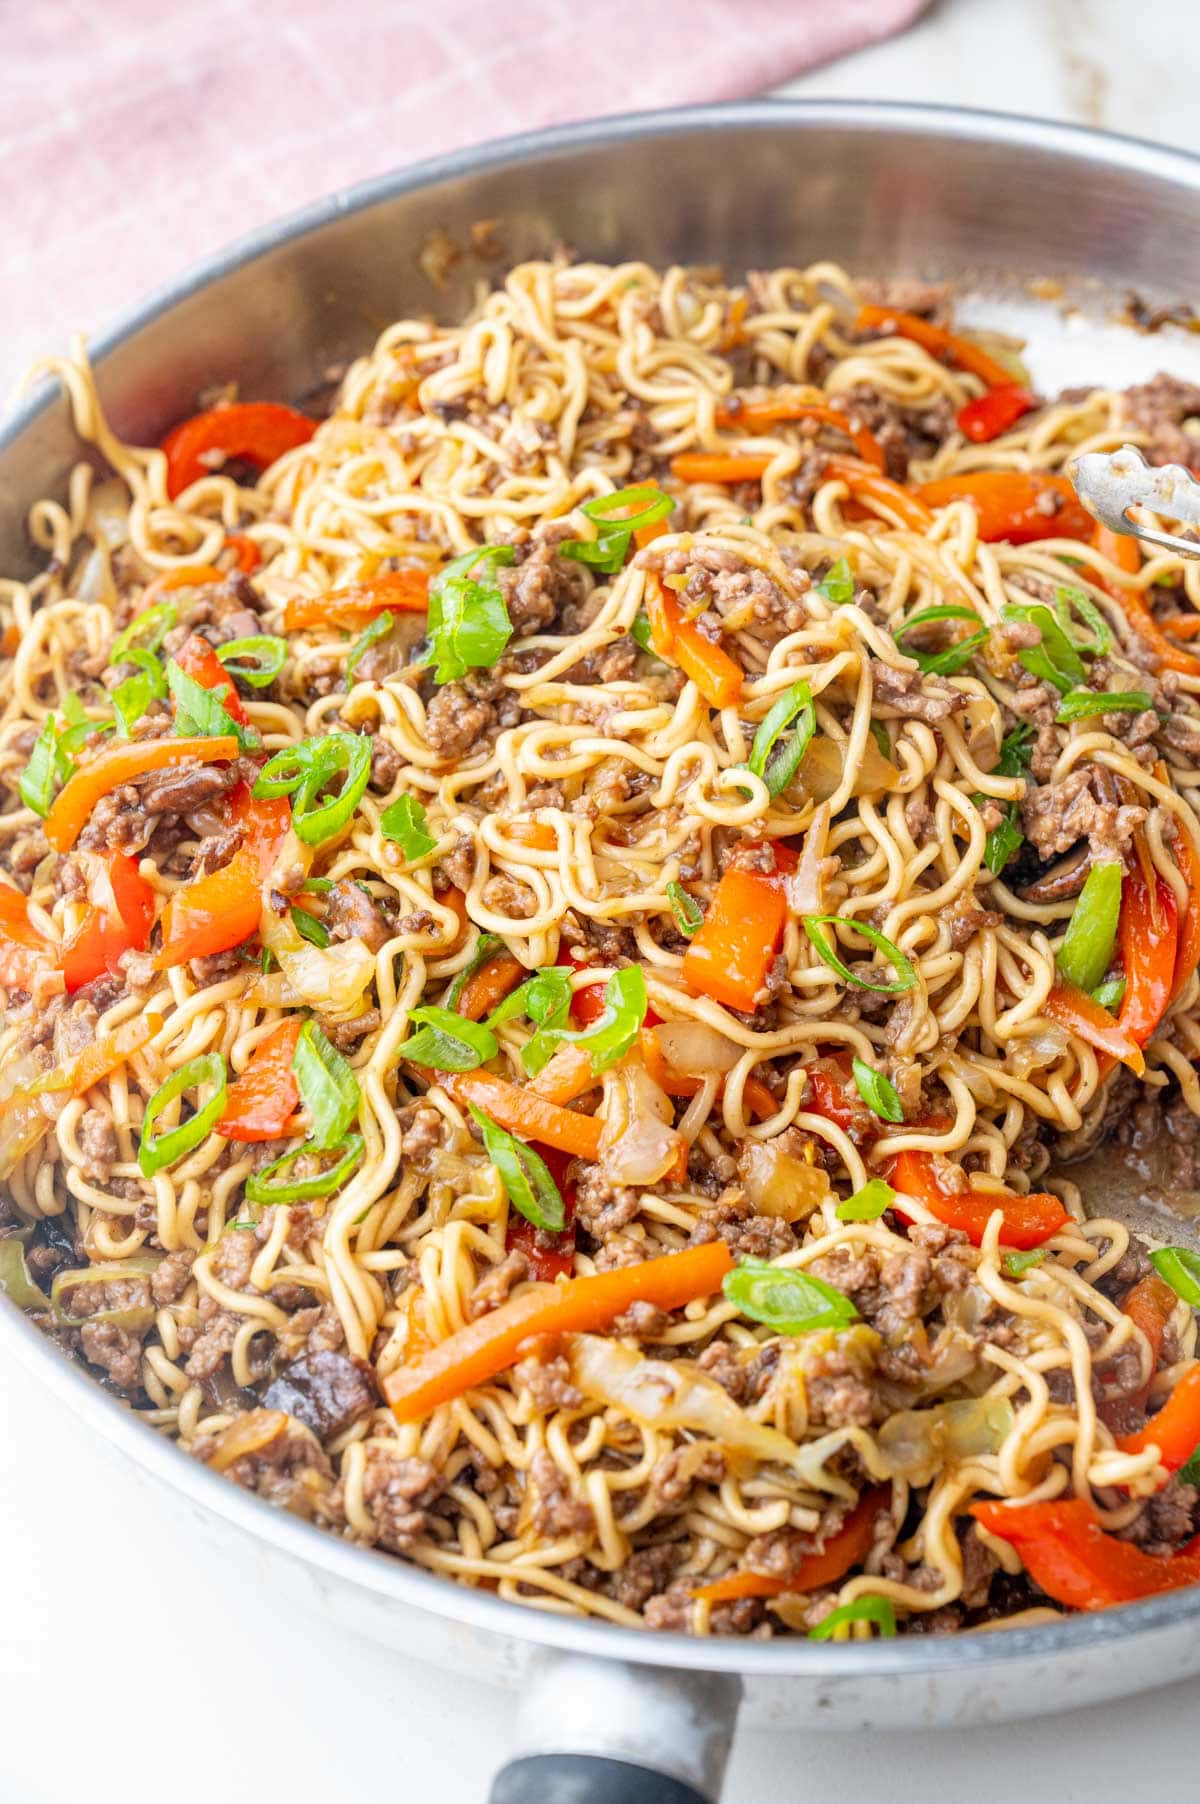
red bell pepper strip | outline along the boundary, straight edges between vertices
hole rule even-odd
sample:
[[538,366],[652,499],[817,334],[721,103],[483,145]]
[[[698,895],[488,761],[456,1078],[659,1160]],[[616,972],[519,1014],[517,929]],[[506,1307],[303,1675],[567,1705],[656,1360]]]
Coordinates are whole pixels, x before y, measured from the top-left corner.
[[248,716],[231,677],[210,643],[198,634],[192,633],[175,656],[175,661],[183,671],[201,686],[214,692],[229,715],[239,726],[249,725]]
[[[577,1027],[588,1027],[605,1013],[604,989],[607,979],[598,977],[596,982],[582,986],[573,992],[570,1009],[572,1019]],[[576,971],[589,971],[594,967],[566,946],[561,946],[556,963]],[[649,1004],[643,1020],[643,1026],[648,1028],[660,1025],[662,1019]]]
[[683,979],[695,991],[732,1008],[751,1014],[755,1009],[783,939],[787,918],[787,900],[778,881],[733,865],[722,875],[702,924],[690,942],[682,964]]
[[238,785],[231,804],[232,821],[243,826],[243,843],[230,862],[220,869],[184,885],[171,896],[162,917],[162,946],[155,962],[159,970],[235,948],[257,932],[261,915],[262,885],[280,843],[290,828],[290,809],[285,797],[254,801],[246,785]]
[[1094,1506],[1079,1497],[1014,1507],[990,1500],[972,1505],[971,1514],[988,1533],[1009,1542],[1017,1551],[1028,1573],[1049,1597],[1070,1608],[1087,1611],[1111,1607],[1200,1582],[1200,1536],[1171,1556],[1153,1555],[1104,1531]]
[[423,569],[406,568],[382,574],[320,596],[294,597],[284,604],[284,626],[288,631],[327,626],[353,628],[362,626],[382,612],[425,613],[429,605],[429,573]]
[[763,431],[778,423],[808,420],[834,428],[852,440],[860,457],[881,472],[885,467],[885,455],[876,437],[865,425],[855,423],[851,414],[823,404],[814,404],[785,389],[780,389],[759,400],[744,400],[736,395],[715,413],[718,427],[740,429],[751,434]]
[[989,442],[1000,436],[1037,405],[1035,397],[1020,384],[1008,383],[996,387],[965,404],[956,414],[956,423],[963,436],[975,443]]
[[1119,1021],[1083,990],[1061,978],[1056,981],[1043,1007],[1046,1015],[1096,1050],[1100,1075],[1105,1076],[1115,1062],[1123,1062],[1139,1076],[1145,1071],[1145,1062],[1140,1047]]
[[117,851],[107,856],[108,875],[114,907],[91,905],[84,920],[65,947],[62,964],[67,993],[73,993],[100,976],[116,972],[120,958],[129,950],[144,951],[148,946],[155,915],[155,890],[141,877],[136,859]]
[[1072,1219],[1058,1198],[1048,1193],[1019,1194],[945,1190],[940,1183],[931,1153],[912,1148],[896,1155],[891,1161],[890,1181],[898,1194],[893,1205],[897,1213],[906,1216],[905,1196],[921,1202],[942,1225],[965,1232],[973,1245],[979,1246],[992,1215],[998,1210],[1003,1214],[999,1238],[1003,1246],[1026,1250],[1039,1246],[1052,1236],[1070,1226]]
[[718,1240],[680,1252],[553,1285],[533,1287],[466,1325],[410,1363],[400,1366],[383,1380],[383,1393],[401,1424],[422,1419],[439,1406],[488,1381],[520,1359],[522,1347],[533,1337],[602,1331],[635,1302],[643,1300],[669,1311],[716,1292],[734,1262],[726,1244]]
[[929,508],[940,509],[966,499],[978,515],[978,535],[984,542],[1005,541],[1016,544],[1055,538],[1091,539],[1095,523],[1079,501],[1068,479],[1054,473],[1017,471],[975,471],[918,484],[914,492]]
[[[1096,583],[1118,602],[1132,631],[1157,654],[1160,666],[1195,676],[1200,673],[1200,656],[1187,650],[1169,637],[1155,618],[1141,591],[1137,588],[1097,576]],[[1094,524],[1091,536],[1092,546],[1118,568],[1135,577],[1141,569],[1141,556],[1138,541],[1129,535],[1119,534],[1102,525]]]
[[1126,986],[1117,1022],[1142,1047],[1148,1042],[1159,1025],[1171,1001],[1178,954],[1178,909],[1174,893],[1161,878],[1157,878],[1157,912],[1153,906],[1148,885],[1139,871],[1129,871],[1123,879],[1117,939],[1123,963]]
[[236,758],[239,748],[237,739],[231,735],[135,741],[113,745],[82,762],[57,796],[43,826],[47,840],[55,851],[69,851],[87,822],[98,799],[151,770],[190,761],[221,762]]
[[663,659],[675,663],[696,686],[710,706],[720,709],[736,704],[740,697],[744,676],[742,670],[719,645],[705,637],[692,622],[685,618],[673,594],[652,575],[647,575],[645,601],[653,650]]
[[531,1278],[550,1283],[561,1276],[569,1276],[574,1266],[576,1186],[566,1178],[571,1157],[553,1146],[539,1145],[536,1149],[544,1161],[563,1199],[565,1226],[559,1233],[551,1234],[539,1229],[514,1209],[509,1210],[505,1242],[506,1253],[519,1250],[525,1254]]
[[1158,1447],[1161,1465],[1169,1472],[1177,1471],[1186,1464],[1200,1444],[1200,1363],[1191,1367],[1179,1381],[1163,1406],[1138,1431],[1119,1436],[1117,1444],[1125,1453],[1141,1453],[1151,1446]]
[[1184,876],[1188,890],[1188,900],[1179,919],[1176,964],[1172,982],[1171,1001],[1176,1001],[1200,962],[1200,858],[1191,835],[1180,828],[1174,848],[1175,861]]
[[213,473],[215,462],[232,459],[248,462],[262,472],[288,451],[312,439],[318,423],[288,406],[270,402],[241,402],[218,407],[181,422],[166,435],[161,446],[167,458],[167,493],[173,501],[197,479]]
[[252,574],[262,562],[262,554],[257,542],[244,533],[230,533],[226,535],[224,549],[232,552],[234,557],[234,568],[245,574]]
[[29,918],[27,897],[9,883],[0,881],[0,986],[7,990],[16,989],[29,990],[38,976],[52,968],[53,956],[50,944],[38,931]]
[[747,1570],[735,1571],[692,1591],[694,1599],[717,1603],[753,1597],[771,1597],[786,1593],[809,1592],[835,1584],[865,1559],[873,1544],[876,1520],[889,1503],[889,1486],[876,1486],[864,1491],[838,1531],[826,1541],[820,1551],[804,1557],[789,1577],[783,1578]]
[[933,514],[919,497],[919,492],[900,484],[864,463],[850,457],[834,456],[827,461],[825,476],[845,482],[854,501],[885,509],[896,515],[904,525],[916,532],[927,532],[934,523]]
[[290,1131],[292,1115],[299,1105],[299,1091],[292,1064],[304,1019],[297,1014],[279,1023],[255,1049],[242,1075],[228,1087],[225,1110],[214,1130],[226,1138],[242,1142],[258,1142],[282,1138]]
[[1010,386],[1013,380],[1011,372],[977,345],[918,315],[879,304],[868,304],[860,308],[856,322],[860,329],[874,329],[906,338],[920,345],[932,355],[978,377],[991,389]]

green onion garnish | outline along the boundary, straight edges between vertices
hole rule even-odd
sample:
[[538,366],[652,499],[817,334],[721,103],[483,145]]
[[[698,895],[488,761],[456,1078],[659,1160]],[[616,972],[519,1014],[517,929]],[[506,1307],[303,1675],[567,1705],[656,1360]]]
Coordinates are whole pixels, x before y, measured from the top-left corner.
[[1066,980],[1089,993],[1104,979],[1111,962],[1116,939],[1120,912],[1123,868],[1119,860],[1095,864],[1089,871],[1056,954],[1057,967]]
[[779,1334],[798,1334],[821,1329],[842,1329],[858,1318],[856,1308],[842,1292],[808,1273],[776,1266],[761,1259],[742,1259],[722,1282],[724,1294],[746,1318],[760,1322]]
[[[1019,803],[1010,800],[1004,805],[1004,817],[998,826],[988,832],[985,843],[984,864],[993,875],[1000,875],[1025,840],[1018,822],[1020,816]],[[992,774],[1010,778],[1025,775],[1029,765],[1033,729],[1028,722],[1022,722],[1003,740],[999,759]],[[991,799],[978,792],[972,798],[976,807],[981,808]]]
[[679,931],[688,939],[692,938],[703,923],[704,915],[699,903],[688,893],[678,881],[672,880],[666,884],[666,892],[671,904],[672,913]]
[[[832,915],[804,915],[802,921],[808,938],[822,961],[845,981],[855,986],[885,994],[901,994],[915,987],[917,983],[916,971],[907,956],[893,942],[872,926],[856,919]],[[832,925],[847,927],[867,940],[892,966],[896,973],[896,981],[889,984],[876,984],[852,972],[820,929]]]
[[854,1056],[852,1070],[856,1086],[862,1099],[875,1114],[884,1120],[893,1123],[901,1123],[904,1119],[903,1109],[895,1087],[885,1075],[877,1071],[860,1058]]
[[292,1066],[302,1102],[310,1115],[310,1139],[321,1150],[329,1150],[340,1143],[357,1115],[360,1099],[359,1083],[349,1065],[312,1019],[305,1021],[296,1045]]
[[137,666],[136,674],[125,680],[113,690],[111,697],[120,737],[131,738],[133,726],[144,717],[152,701],[166,698],[167,692],[166,680],[160,663],[153,653],[134,646],[127,651],[122,661]]
[[279,676],[283,669],[287,654],[287,644],[284,638],[273,635],[254,635],[232,641],[217,649],[217,656],[232,677],[242,680],[254,688],[265,688]]
[[1094,692],[1083,689],[1073,689],[1064,696],[1055,716],[1057,723],[1064,724],[1112,712],[1141,713],[1153,708],[1153,698],[1147,691],[1105,692]]
[[347,654],[345,671],[348,682],[353,675],[361,659],[372,646],[388,636],[395,624],[395,617],[391,612],[385,610],[371,621],[360,636],[354,643]]
[[166,677],[168,687],[176,704],[175,732],[182,736],[197,734],[203,736],[234,737],[243,751],[256,749],[261,744],[257,733],[235,721],[224,706],[217,692],[207,688],[185,672],[172,658],[167,664]]
[[[1055,591],[1055,612],[1065,631],[1070,635],[1082,654],[1088,656],[1099,656],[1108,652],[1112,644],[1112,635],[1104,616],[1086,594],[1076,588],[1060,586]],[[1079,614],[1091,632],[1093,638],[1081,640],[1072,630],[1072,611]]]
[[334,1164],[311,1175],[291,1180],[286,1174],[302,1159],[311,1160],[320,1155],[322,1149],[310,1142],[284,1155],[247,1179],[244,1188],[247,1201],[268,1205],[314,1200],[327,1196],[341,1187],[363,1156],[365,1143],[361,1135],[355,1133],[347,1136],[340,1146],[329,1150],[342,1153]]
[[1063,694],[1075,687],[1082,687],[1086,681],[1085,667],[1071,639],[1048,607],[1043,604],[1008,604],[1003,611],[1005,621],[1027,622],[1035,626],[1041,635],[1041,644],[1021,649],[1017,654],[1019,662],[1034,676],[1056,688]]
[[128,660],[128,652],[136,646],[153,653],[159,650],[168,632],[176,626],[178,618],[176,605],[169,601],[163,601],[138,614],[115,639],[109,653],[109,666],[115,667]]
[[496,954],[506,950],[505,942],[498,936],[490,933],[480,933],[469,961],[456,975],[445,999],[446,1010],[456,1010],[463,991],[471,977]]
[[70,759],[62,748],[56,717],[52,712],[44,722],[18,780],[19,795],[25,806],[42,818],[47,817],[57,790],[70,776],[72,767]]
[[404,794],[382,811],[380,819],[380,830],[384,838],[398,844],[406,859],[411,862],[426,856],[436,848],[437,840],[428,832],[426,807],[411,794]]
[[[339,831],[353,815],[369,781],[371,766],[371,741],[368,735],[336,733],[302,741],[279,752],[265,764],[254,786],[253,795],[261,799],[290,794],[294,795],[292,822],[298,837],[307,844],[319,845]],[[339,794],[328,794],[331,785],[344,772],[346,777]]]
[[553,1055],[568,1021],[572,994],[570,972],[565,966],[541,967],[506,997],[488,1018],[487,1026],[493,1028],[507,1020],[525,1016],[535,1025],[536,1031],[521,1050],[522,1062],[529,1077],[536,1076]]
[[790,687],[773,705],[757,729],[747,767],[754,774],[763,779],[771,796],[776,796],[792,782],[815,731],[815,712],[809,684],[802,679]]
[[1156,1250],[1150,1254],[1151,1263],[1161,1278],[1186,1302],[1193,1308],[1200,1308],[1200,1255],[1184,1247],[1174,1246]]
[[[209,1053],[193,1058],[169,1076],[147,1103],[144,1114],[138,1156],[139,1167],[147,1178],[173,1164],[201,1143],[212,1130],[225,1109],[227,1082],[225,1061],[218,1053]],[[213,1094],[187,1121],[156,1136],[151,1131],[160,1114],[186,1091],[212,1085]]]
[[1043,1247],[1024,1251],[1007,1251],[1004,1256],[1003,1265],[1004,1274],[1011,1278],[1016,1278],[1040,1264],[1047,1256],[1047,1249]]
[[500,1176],[510,1204],[538,1229],[553,1233],[561,1232],[565,1225],[565,1211],[562,1197],[544,1161],[534,1149],[494,1123],[484,1112],[472,1104],[469,1112],[480,1129],[488,1155]]
[[[924,674],[954,675],[965,666],[989,637],[989,629],[980,622],[978,614],[970,608],[956,604],[946,604],[919,610],[893,632],[894,642],[909,656],[913,657]],[[909,633],[923,625],[951,619],[973,620],[979,629],[966,638],[936,653],[928,653],[903,647],[902,642]]]
[[863,1596],[833,1610],[814,1628],[808,1631],[808,1638],[818,1641],[832,1640],[839,1627],[859,1621],[871,1622],[877,1627],[881,1638],[894,1638],[897,1633],[895,1610],[890,1598],[879,1596]]
[[651,631],[648,617],[644,609],[639,609],[632,622],[629,629],[630,635],[643,651],[652,652]]
[[823,579],[816,584],[816,591],[834,606],[844,605],[853,601],[856,586],[854,574],[847,558],[842,555],[833,563]]
[[835,1212],[838,1219],[844,1222],[864,1222],[878,1219],[891,1206],[896,1194],[892,1186],[882,1179],[877,1177],[869,1179],[864,1186],[838,1205]]
[[[580,511],[599,525],[595,540],[567,540],[557,547],[559,554],[580,561],[605,574],[615,574],[624,566],[633,534],[638,530],[667,517],[675,506],[675,502],[652,483],[619,490],[583,504]],[[620,508],[634,508],[635,512],[619,515]]]
[[[440,685],[462,678],[468,669],[494,666],[514,633],[503,595],[495,579],[496,568],[513,563],[515,554],[510,546],[480,546],[451,561],[431,583],[429,593],[428,631],[435,682]],[[480,571],[478,579],[471,577],[471,571]]]
[[331,942],[331,937],[323,922],[305,909],[294,906],[290,910],[290,918],[302,938],[321,949],[327,948]]
[[406,1040],[400,1050],[400,1058],[434,1069],[455,1072],[472,1071],[495,1056],[499,1050],[495,1035],[487,1025],[469,1020],[451,1010],[435,1005],[428,1005],[409,1010],[409,1021],[416,1024],[419,1031]]

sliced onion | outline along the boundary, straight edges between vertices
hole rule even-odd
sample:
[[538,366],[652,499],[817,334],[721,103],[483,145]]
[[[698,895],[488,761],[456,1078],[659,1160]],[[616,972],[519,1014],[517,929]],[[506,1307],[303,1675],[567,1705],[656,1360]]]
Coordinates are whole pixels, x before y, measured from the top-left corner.
[[684,1075],[702,1078],[712,1073],[728,1073],[742,1055],[742,1049],[707,1024],[693,1021],[673,1021],[657,1026],[655,1030],[659,1046],[668,1064]]
[[605,1075],[605,1122],[600,1141],[600,1167],[605,1177],[614,1184],[643,1187],[658,1183],[676,1162],[685,1143],[672,1125],[673,1107],[666,1093],[652,1080],[639,1060],[631,1057]]
[[801,1459],[801,1448],[781,1431],[752,1421],[717,1382],[687,1360],[663,1361],[646,1359],[640,1351],[597,1336],[583,1335],[572,1338],[569,1357],[573,1384],[587,1396],[655,1428],[688,1430],[710,1438],[727,1451],[793,1468]]
[[[811,799],[821,802],[828,800],[840,787],[845,777],[845,745],[818,734],[810,744],[801,763],[796,780]],[[868,735],[851,793],[855,797],[888,792],[898,780],[899,770],[880,750],[873,737]]]
[[150,1277],[161,1262],[163,1254],[134,1256],[124,1260],[90,1266],[76,1270],[60,1271],[53,1280],[50,1296],[51,1305],[59,1323],[72,1326],[106,1322],[125,1328],[145,1328],[153,1321],[156,1311],[150,1302],[97,1311],[91,1314],[75,1315],[63,1301],[64,1294],[92,1284],[104,1284]]
[[273,954],[295,997],[335,1021],[349,1020],[364,1011],[363,996],[375,973],[375,955],[359,940],[338,941],[322,949],[303,939],[293,922],[290,910],[278,914],[270,901],[274,889],[288,896],[296,892],[311,863],[311,849],[304,847],[295,834],[289,832],[265,881],[260,926],[261,943]]
[[1013,1411],[1006,1398],[993,1396],[942,1403],[930,1409],[900,1411],[886,1419],[877,1433],[877,1445],[891,1477],[901,1477],[917,1485],[930,1483],[947,1464],[996,1453],[1013,1427]]
[[825,859],[830,812],[827,803],[822,802],[816,811],[804,839],[804,846],[794,873],[784,880],[787,898],[792,911],[797,914],[820,914],[825,912],[821,866]]
[[1006,1064],[1017,1076],[1025,1080],[1033,1072],[1056,1065],[1068,1051],[1070,1037],[1066,1029],[1052,1022],[1048,1022],[1034,1030],[1010,1041],[1006,1051]]
[[214,1448],[207,1456],[207,1465],[221,1473],[247,1455],[259,1452],[278,1436],[287,1427],[288,1417],[283,1411],[256,1409],[243,1414],[217,1435]]
[[119,478],[113,477],[102,481],[93,488],[90,500],[88,531],[95,540],[111,548],[128,541],[130,529],[129,517],[130,503],[130,492]]
[[77,600],[86,604],[102,603],[111,609],[115,606],[118,598],[111,571],[108,549],[104,544],[96,544],[89,551],[76,571],[72,586],[73,594]]
[[738,1158],[739,1175],[748,1199],[757,1213],[792,1222],[805,1220],[833,1194],[823,1167],[799,1158],[776,1140],[744,1142]]

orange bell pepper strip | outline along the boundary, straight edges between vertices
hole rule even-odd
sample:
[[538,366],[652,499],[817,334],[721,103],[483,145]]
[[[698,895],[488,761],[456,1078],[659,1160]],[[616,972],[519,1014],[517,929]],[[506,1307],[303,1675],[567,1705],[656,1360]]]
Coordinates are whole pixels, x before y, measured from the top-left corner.
[[62,967],[67,993],[72,994],[101,975],[116,972],[120,958],[129,950],[144,951],[148,946],[155,915],[155,890],[141,877],[136,859],[117,851],[106,856],[113,907],[91,905],[82,923],[64,948]]
[[1102,1077],[1110,1070],[1113,1062],[1124,1062],[1137,1076],[1145,1071],[1145,1061],[1138,1043],[1115,1016],[1108,1012],[1088,994],[1060,977],[1053,987],[1043,1007],[1043,1013],[1096,1050]]
[[167,493],[173,501],[197,479],[214,473],[214,465],[229,459],[246,461],[261,472],[290,450],[312,439],[318,423],[289,406],[270,402],[237,402],[200,413],[176,425],[160,444],[167,458]]
[[977,345],[915,314],[879,304],[867,304],[860,308],[856,322],[859,329],[871,329],[906,338],[919,345],[940,361],[949,362],[982,380],[989,389],[1009,387],[1013,380],[1011,372]]
[[215,693],[229,716],[240,726],[246,726],[250,723],[245,707],[236,689],[234,682],[211,644],[199,634],[192,633],[175,656],[175,662],[194,682]]
[[1187,1463],[1200,1444],[1200,1364],[1194,1364],[1181,1378],[1163,1406],[1138,1431],[1119,1436],[1116,1444],[1126,1453],[1140,1453],[1152,1446],[1158,1447],[1161,1465],[1169,1472],[1177,1471]]
[[1055,473],[1016,471],[973,471],[916,485],[915,493],[929,508],[942,509],[965,499],[977,513],[979,538],[986,542],[1005,541],[1016,544],[1056,538],[1090,539],[1095,524],[1078,499],[1068,479]]
[[205,763],[229,761],[238,756],[238,741],[232,736],[218,736],[147,740],[111,745],[80,765],[57,796],[44,823],[45,836],[53,849],[64,853],[72,848],[100,798],[150,771],[194,760]]
[[1070,1498],[1013,1507],[993,1500],[972,1504],[970,1514],[990,1534],[1009,1542],[1018,1552],[1027,1572],[1049,1597],[1070,1608],[1085,1611],[1107,1608],[1200,1582],[1200,1536],[1171,1556],[1153,1555],[1104,1531],[1096,1509],[1082,1498]]
[[423,569],[406,568],[379,575],[320,596],[291,598],[284,604],[284,626],[287,631],[326,626],[353,628],[362,626],[382,612],[423,613],[428,610],[429,573]]
[[188,565],[173,567],[161,573],[147,585],[140,599],[139,614],[148,610],[150,606],[157,604],[167,594],[177,589],[191,587],[201,587],[227,580],[227,573],[212,565]]
[[689,483],[709,483],[721,485],[730,485],[748,482],[759,482],[772,461],[772,454],[750,453],[741,454],[696,452],[680,454],[672,458],[670,465],[672,475],[678,480]]
[[874,434],[864,425],[855,424],[851,414],[826,405],[809,402],[797,394],[781,388],[760,400],[746,400],[736,396],[716,411],[716,424],[723,428],[740,429],[751,434],[769,430],[774,424],[808,420],[835,428],[853,441],[860,458],[882,472],[885,467],[885,454]]
[[[633,536],[634,542],[638,549],[643,549],[659,537],[664,535],[672,530],[667,517],[657,519],[642,527],[635,529]],[[651,479],[644,486],[658,490],[659,485]]]
[[734,1261],[726,1243],[719,1241],[555,1285],[535,1286],[456,1331],[415,1362],[401,1366],[383,1381],[383,1393],[401,1424],[422,1419],[439,1406],[492,1379],[520,1358],[523,1345],[535,1337],[602,1331],[635,1302],[644,1301],[668,1311],[717,1292]]
[[896,1155],[890,1162],[890,1181],[898,1194],[892,1206],[900,1214],[906,1217],[905,1196],[921,1202],[942,1225],[965,1232],[973,1245],[979,1246],[992,1215],[999,1209],[1003,1218],[999,1238],[1003,1246],[1025,1250],[1038,1247],[1055,1234],[1072,1225],[1072,1219],[1058,1198],[1048,1193],[1019,1194],[945,1190],[940,1183],[931,1153],[920,1149],[910,1149]]
[[253,800],[246,785],[240,785],[231,805],[232,821],[243,826],[243,843],[228,864],[183,886],[170,897],[162,917],[162,946],[154,962],[160,971],[237,947],[257,933],[261,918],[262,886],[278,847],[290,827],[290,811],[286,798]]
[[439,1073],[441,1086],[463,1107],[473,1104],[506,1130],[592,1162],[599,1158],[602,1122],[548,1101],[529,1086],[518,1087],[500,1076],[483,1070],[455,1074]]
[[674,662],[697,687],[709,706],[720,709],[736,704],[740,698],[744,677],[742,670],[719,645],[705,637],[691,621],[686,620],[673,594],[653,576],[648,576],[645,591],[645,602],[653,650],[663,659]]
[[693,1590],[693,1598],[714,1604],[746,1598],[779,1596],[784,1593],[805,1593],[838,1583],[855,1566],[861,1564],[871,1550],[877,1518],[889,1503],[889,1486],[875,1486],[864,1491],[838,1531],[828,1539],[820,1550],[804,1557],[790,1577],[783,1578],[747,1570],[733,1572]]
[[[1158,656],[1161,666],[1194,676],[1200,673],[1200,656],[1182,647],[1167,634],[1154,616],[1141,590],[1097,575],[1092,580],[1119,603],[1131,630]],[[1091,536],[1093,548],[1128,575],[1136,576],[1141,568],[1141,554],[1138,541],[1130,535],[1120,534],[1100,524],[1094,524]]]
[[741,1012],[753,1013],[765,988],[767,977],[781,945],[787,918],[787,901],[781,886],[768,877],[732,866],[721,877],[704,920],[690,942],[681,967],[684,979],[691,989]]
[[1172,979],[1171,1001],[1176,1001],[1200,962],[1200,855],[1191,834],[1179,829],[1174,848],[1175,863],[1185,878],[1188,890],[1188,901],[1179,917],[1175,972]]
[[834,456],[827,461],[825,477],[845,482],[854,501],[891,511],[904,525],[916,532],[927,532],[934,524],[933,514],[919,497],[919,493],[893,480],[867,464],[848,457]]
[[457,1012],[469,1020],[477,1021],[490,1014],[527,975],[525,968],[517,959],[506,953],[500,953],[489,959],[468,980],[458,999]]
[[[679,1071],[666,1057],[655,1029],[650,1027],[643,1029],[640,1039],[642,1058],[649,1076],[670,1096],[678,1098],[695,1096],[701,1088],[702,1080],[698,1077]],[[765,1083],[751,1074],[743,1085],[743,1097],[751,1113],[758,1119],[765,1119],[776,1113],[780,1105]],[[724,1085],[723,1079],[716,1094],[723,1095]]]
[[964,405],[956,414],[956,425],[965,438],[975,443],[990,442],[1000,436],[1037,405],[1035,397],[1023,386],[1012,382],[992,389]]
[[297,1014],[279,1023],[256,1047],[243,1073],[228,1088],[224,1112],[214,1130],[228,1139],[250,1143],[282,1138],[291,1131],[291,1119],[301,1100],[292,1064],[304,1019]]
[[234,560],[233,568],[247,575],[253,573],[262,563],[262,552],[257,542],[244,533],[235,533],[226,534],[224,549],[232,553]]
[[0,881],[0,985],[4,988],[29,990],[38,976],[51,969],[54,961],[50,943],[35,927],[29,917],[27,897],[8,882]]

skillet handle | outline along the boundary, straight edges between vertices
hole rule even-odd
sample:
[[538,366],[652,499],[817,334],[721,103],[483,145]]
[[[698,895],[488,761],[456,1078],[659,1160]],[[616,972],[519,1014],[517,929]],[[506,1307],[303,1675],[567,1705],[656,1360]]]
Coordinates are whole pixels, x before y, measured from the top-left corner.
[[494,1780],[489,1804],[718,1804],[741,1694],[741,1680],[734,1675],[643,1665],[547,1650],[534,1651],[522,1675],[514,1755]]

